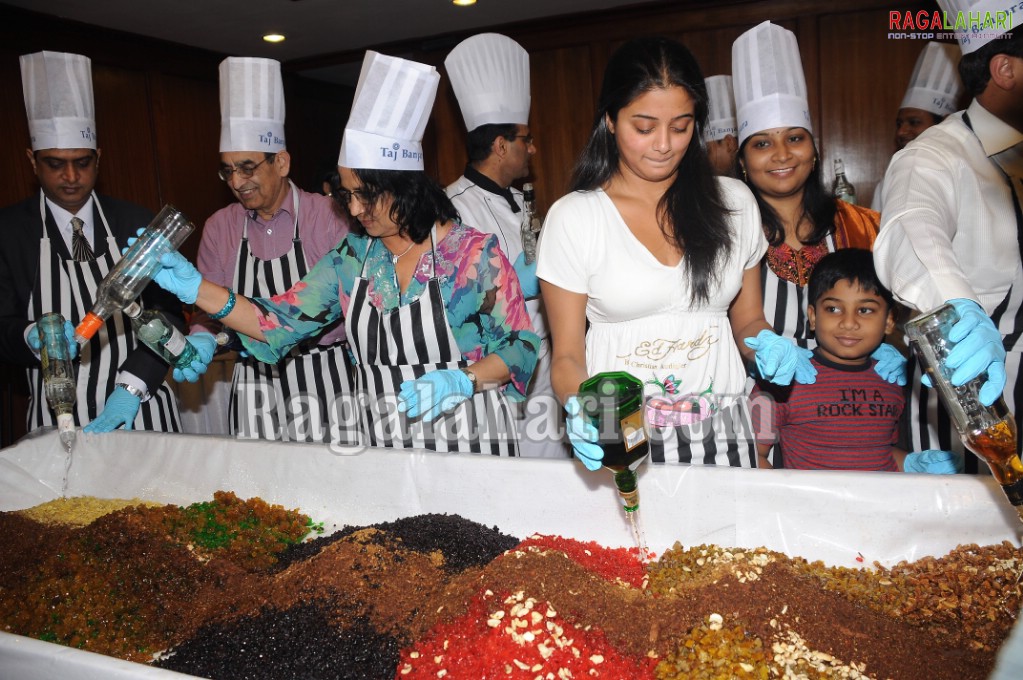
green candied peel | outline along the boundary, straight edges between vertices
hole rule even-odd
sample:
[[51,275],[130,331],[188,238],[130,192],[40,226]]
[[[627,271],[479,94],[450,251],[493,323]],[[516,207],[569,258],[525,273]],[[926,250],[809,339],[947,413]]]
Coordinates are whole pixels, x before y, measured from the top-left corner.
[[258,498],[242,500],[231,492],[217,491],[212,501],[198,502],[180,508],[165,520],[165,525],[173,540],[191,546],[199,552],[208,554],[243,553],[253,557],[260,553],[270,558],[290,545],[302,542],[308,535],[324,533],[323,522],[313,522],[311,518],[294,510],[287,510],[277,505],[271,505]]

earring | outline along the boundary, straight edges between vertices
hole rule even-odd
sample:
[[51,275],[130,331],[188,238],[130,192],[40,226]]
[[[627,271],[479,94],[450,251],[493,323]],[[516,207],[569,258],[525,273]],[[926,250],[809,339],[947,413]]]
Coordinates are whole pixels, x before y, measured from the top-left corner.
[[748,177],[747,172],[744,166],[741,167],[744,182],[748,182]]

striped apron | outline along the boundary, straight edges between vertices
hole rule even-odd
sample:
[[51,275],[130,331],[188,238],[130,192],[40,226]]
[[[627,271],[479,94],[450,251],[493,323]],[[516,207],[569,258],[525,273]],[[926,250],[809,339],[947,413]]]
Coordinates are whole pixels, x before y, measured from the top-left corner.
[[[779,336],[793,338],[798,346],[812,350],[816,348],[816,342],[807,319],[807,288],[779,277],[767,264],[766,255],[761,268],[765,318]],[[829,252],[835,252],[836,246],[833,235],[829,234],[826,239]]]
[[[58,311],[75,326],[92,307],[97,287],[120,257],[120,250],[112,234],[97,196],[93,192],[92,201],[100,218],[100,224],[107,242],[107,253],[89,262],[66,261],[50,243],[64,240],[40,192],[40,213],[44,227],[40,245],[40,258],[34,290],[29,302],[28,316],[30,320],[39,319],[45,312]],[[87,344],[80,348],[77,371],[77,396],[74,415],[76,425],[82,426],[94,420],[103,409],[107,396],[114,390],[119,367],[138,344],[124,314],[114,313]],[[140,407],[133,424],[134,429],[169,432],[181,432],[176,401],[165,381]],[[41,368],[28,368],[29,391],[28,430],[55,424],[55,419],[46,402]]]
[[[348,419],[338,417],[338,411],[352,392],[352,374],[344,343],[321,347],[313,340],[296,347],[277,364],[267,364],[250,357],[240,357],[235,364],[228,408],[230,433],[241,438],[348,444],[358,442],[357,426],[344,426]],[[268,297],[285,292],[306,275],[308,268],[298,231],[299,217],[298,189],[292,183],[294,225],[293,248],[279,259],[261,260],[251,255],[247,235],[249,218],[247,213],[234,276],[234,290],[247,297]]]
[[[431,371],[462,368],[470,365],[462,357],[449,323],[439,280],[435,275],[428,282],[425,293],[415,300],[390,312],[381,312],[369,301],[366,268],[369,253],[376,240],[370,239],[360,276],[355,279],[345,322],[348,336],[355,358],[361,423],[365,445],[511,456],[517,455],[516,429],[509,405],[500,389],[485,389],[429,423],[419,419],[411,420],[397,410],[397,396],[402,382],[416,379]],[[431,262],[436,263],[435,230],[431,234]]]

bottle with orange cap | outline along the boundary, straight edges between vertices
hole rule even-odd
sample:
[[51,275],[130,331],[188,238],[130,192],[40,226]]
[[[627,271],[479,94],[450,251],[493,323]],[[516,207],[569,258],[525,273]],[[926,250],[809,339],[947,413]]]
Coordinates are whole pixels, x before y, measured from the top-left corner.
[[170,205],[166,205],[134,242],[100,283],[97,289],[93,306],[75,329],[75,338],[79,344],[84,344],[90,340],[112,314],[125,308],[135,300],[159,269],[161,256],[178,248],[195,228],[185,215]]

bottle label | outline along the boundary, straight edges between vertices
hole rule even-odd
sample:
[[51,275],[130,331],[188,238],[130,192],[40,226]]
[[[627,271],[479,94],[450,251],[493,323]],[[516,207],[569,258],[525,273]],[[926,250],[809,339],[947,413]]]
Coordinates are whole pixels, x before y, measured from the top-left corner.
[[623,439],[626,451],[630,451],[647,441],[646,433],[643,427],[642,408],[623,418],[620,422]]
[[165,349],[171,354],[176,357],[180,356],[185,350],[187,343],[186,337],[178,329],[174,328],[170,337],[165,344]]
[[1010,502],[1014,506],[1023,506],[1023,478],[1012,484],[1002,486],[1003,490]]

